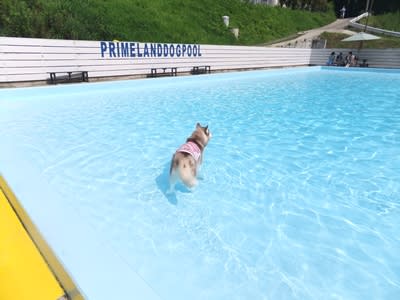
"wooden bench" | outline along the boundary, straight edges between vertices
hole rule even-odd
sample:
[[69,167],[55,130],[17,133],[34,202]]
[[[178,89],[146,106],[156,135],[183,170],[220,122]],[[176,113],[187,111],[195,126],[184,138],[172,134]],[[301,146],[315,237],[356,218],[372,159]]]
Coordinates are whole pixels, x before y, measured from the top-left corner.
[[80,82],[87,82],[89,81],[88,72],[86,71],[66,71],[64,72],[49,72],[50,76],[50,83],[53,84],[59,83]]
[[211,73],[211,67],[209,66],[194,66],[191,71],[191,74],[195,75],[198,74],[202,74]]
[[[177,67],[160,67],[158,68],[151,68],[151,73],[147,76],[150,77],[155,77],[172,76],[177,76]],[[162,69],[162,72],[158,72],[161,71]]]

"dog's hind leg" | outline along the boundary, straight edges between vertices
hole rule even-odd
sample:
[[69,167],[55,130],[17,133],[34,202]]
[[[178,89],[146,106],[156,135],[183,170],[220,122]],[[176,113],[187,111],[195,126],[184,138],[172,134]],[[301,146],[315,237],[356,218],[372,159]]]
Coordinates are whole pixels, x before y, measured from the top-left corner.
[[197,179],[202,180],[204,179],[203,172],[201,170],[201,165],[198,165],[196,170],[197,178]]
[[176,166],[174,166],[175,162],[174,160],[175,156],[176,155],[174,155],[171,160],[171,162],[169,174],[169,188],[167,191],[168,195],[170,193],[174,193],[175,191],[175,185],[178,179],[177,170],[176,171]]
[[175,191],[175,186],[178,179],[178,177],[176,173],[176,170],[172,170],[172,171],[169,177],[169,189],[167,191],[168,194],[176,192]]

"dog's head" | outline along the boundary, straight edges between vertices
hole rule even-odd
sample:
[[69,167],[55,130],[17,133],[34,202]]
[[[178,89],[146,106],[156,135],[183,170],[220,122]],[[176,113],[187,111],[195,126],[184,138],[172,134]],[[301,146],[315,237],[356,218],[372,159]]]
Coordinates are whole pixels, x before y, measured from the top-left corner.
[[187,140],[188,141],[193,141],[202,146],[203,149],[208,143],[212,136],[212,135],[209,129],[208,130],[208,125],[204,127],[199,124],[201,123],[197,123],[196,126],[195,130],[192,134]]

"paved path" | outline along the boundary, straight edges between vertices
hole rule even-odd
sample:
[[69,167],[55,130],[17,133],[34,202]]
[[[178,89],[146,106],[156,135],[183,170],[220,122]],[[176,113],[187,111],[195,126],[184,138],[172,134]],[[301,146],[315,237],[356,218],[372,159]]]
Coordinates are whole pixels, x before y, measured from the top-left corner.
[[355,32],[345,29],[349,24],[349,23],[352,18],[346,18],[344,19],[338,19],[332,23],[319,28],[310,30],[303,32],[297,37],[293,39],[282,42],[277,43],[268,45],[270,47],[286,47],[289,43],[292,45],[298,44],[301,45],[305,40],[310,41],[316,38],[324,32],[332,32],[345,33],[350,35]]

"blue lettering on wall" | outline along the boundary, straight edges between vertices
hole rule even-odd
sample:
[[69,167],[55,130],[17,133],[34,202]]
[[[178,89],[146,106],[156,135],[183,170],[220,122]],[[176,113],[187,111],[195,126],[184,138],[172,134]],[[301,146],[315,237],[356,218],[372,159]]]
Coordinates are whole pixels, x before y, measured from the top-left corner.
[[134,43],[130,43],[130,57],[134,57],[136,56],[135,51],[135,45]]
[[116,57],[115,50],[115,46],[114,42],[109,42],[109,56],[112,57]]
[[108,47],[107,48],[107,43],[103,41],[101,43],[100,41],[101,56],[104,57],[104,53],[106,52]]
[[162,55],[162,45],[161,44],[157,44],[157,57],[161,57]]
[[150,53],[151,57],[155,57],[157,56],[156,52],[157,48],[156,44],[151,44],[150,51]]
[[140,51],[139,43],[135,43],[137,44],[136,50],[137,48],[137,55],[138,57],[142,57],[143,55]]
[[137,42],[101,41],[100,44],[100,51],[101,57],[118,58],[129,58],[142,57],[146,58],[155,57],[198,57],[202,56],[200,45],[190,44],[181,44],[141,43]]
[[117,57],[120,57],[120,45],[119,47],[120,43],[117,42],[116,44],[117,48]]
[[176,53],[177,57],[180,57],[181,55],[181,45],[177,45],[176,48]]
[[121,56],[124,57],[129,57],[129,43],[121,43]]
[[144,45],[144,49],[143,56],[145,57],[149,57],[149,51],[147,43]]
[[186,45],[184,43],[182,46],[182,56],[185,56],[186,49]]
[[164,57],[166,57],[168,56],[168,45],[166,44],[165,43],[163,47],[164,49],[164,53],[163,51]]

